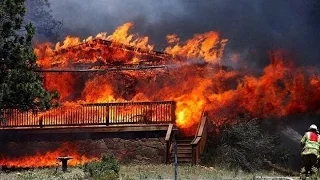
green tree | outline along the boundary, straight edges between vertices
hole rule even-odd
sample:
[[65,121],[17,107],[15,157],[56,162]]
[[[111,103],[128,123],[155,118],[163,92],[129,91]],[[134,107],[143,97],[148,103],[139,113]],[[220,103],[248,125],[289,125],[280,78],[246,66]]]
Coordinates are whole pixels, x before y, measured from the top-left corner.
[[31,44],[34,33],[34,28],[31,23],[27,25],[23,26],[24,17],[26,10],[24,4],[24,0],[0,0],[0,109],[9,108],[18,108],[22,110],[33,109],[48,109],[51,105],[51,101],[54,96],[54,94],[48,92],[44,89],[41,75],[33,70],[38,68],[36,61],[36,56]]

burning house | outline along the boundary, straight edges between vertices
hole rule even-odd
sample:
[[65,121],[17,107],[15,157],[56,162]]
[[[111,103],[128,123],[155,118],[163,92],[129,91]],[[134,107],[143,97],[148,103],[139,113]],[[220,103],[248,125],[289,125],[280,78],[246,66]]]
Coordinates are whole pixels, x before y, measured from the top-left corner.
[[[176,44],[169,47],[163,52],[153,51],[153,45],[148,45],[148,37],[139,37],[133,34],[129,34],[129,30],[133,23],[126,23],[116,29],[114,33],[108,36],[104,33],[100,33],[94,38],[90,37],[83,41],[78,38],[68,37],[64,40],[63,44],[57,43],[54,48],[48,44],[42,44],[37,46],[35,51],[38,57],[38,62],[41,67],[45,69],[71,69],[76,70],[87,69],[92,71],[106,69],[108,73],[104,72],[90,73],[86,72],[82,73],[62,72],[60,74],[54,73],[44,73],[44,79],[46,88],[50,90],[57,90],[60,94],[60,101],[71,103],[98,103],[131,101],[135,102],[142,101],[177,101],[177,109],[176,113],[178,126],[188,128],[197,123],[205,106],[204,97],[199,96],[193,86],[202,84],[199,90],[206,89],[207,84],[206,79],[200,78],[210,69],[219,70],[217,64],[223,54],[223,48],[228,40],[219,38],[218,33],[212,32],[197,35],[183,45]],[[129,71],[127,67],[131,67],[139,69],[158,68],[152,71]],[[170,35],[167,40],[173,43],[177,41],[176,35]],[[181,81],[189,76],[196,76],[186,81]],[[117,71],[112,71],[114,68],[121,68]],[[195,59],[188,62],[186,60]]]
[[[171,34],[167,36],[168,47],[163,52],[155,51],[154,46],[149,43],[149,38],[129,33],[133,23],[129,22],[118,27],[112,34],[102,33],[84,40],[69,36],[61,43],[54,44],[46,43],[36,45],[35,50],[38,57],[38,63],[43,73],[45,86],[48,90],[59,92],[59,107],[43,112],[39,112],[35,115],[31,112],[20,113],[12,110],[7,112],[7,122],[1,125],[4,129],[9,127],[32,126],[39,128],[46,126],[114,125],[118,123],[135,124],[164,124],[175,123],[184,133],[186,137],[197,135],[199,128],[204,127],[203,118],[213,125],[209,131],[213,133],[223,125],[235,123],[234,119],[244,114],[254,118],[265,118],[276,119],[287,116],[308,113],[318,113],[320,106],[320,77],[315,69],[296,66],[283,50],[270,51],[270,63],[260,73],[254,72],[248,68],[240,69],[222,66],[223,57],[228,40],[220,36],[217,32],[211,31],[201,34],[197,34],[185,41],[181,41],[177,35]],[[2,158],[0,164],[16,166],[29,166],[24,164],[25,159],[35,158],[36,163],[30,166],[48,166],[55,164],[54,158],[64,153],[74,157],[73,165],[95,159],[108,149],[112,149],[108,153],[118,154],[118,158],[124,156],[129,158],[136,157],[129,152],[135,148],[144,148],[153,153],[145,156],[150,158],[156,154],[157,161],[164,161],[163,157],[168,155],[165,149],[165,137],[168,127],[161,131],[164,131],[149,138],[155,147],[148,147],[138,139],[131,142],[120,140],[113,134],[101,144],[95,140],[89,141],[88,139],[99,139],[99,135],[91,135],[85,140],[76,138],[70,145],[71,137],[66,138],[68,142],[61,144],[54,142],[58,150],[50,151],[42,150],[42,153],[15,159]],[[15,149],[19,147],[16,142],[8,143],[6,147]],[[230,59],[236,63],[239,59],[239,54],[233,54]],[[34,146],[36,142],[31,142],[28,146]],[[41,147],[50,147],[48,143]],[[32,154],[37,150],[31,149]],[[158,141],[159,136],[164,139]]]
[[[81,128],[78,126],[89,126],[94,127],[89,132],[115,132],[123,130],[112,130],[97,126],[141,124],[150,124],[155,125],[141,131],[163,131],[158,133],[152,133],[152,136],[162,136],[162,140],[156,148],[159,153],[149,154],[150,157],[155,156],[159,162],[170,161],[171,132],[172,126],[167,127],[170,122],[184,129],[187,137],[194,135],[204,109],[204,102],[189,101],[181,88],[177,78],[183,78],[179,73],[186,73],[195,67],[200,69],[207,67],[218,69],[212,62],[218,60],[221,56],[226,40],[219,40],[219,34],[212,32],[198,35],[184,46],[177,46],[168,47],[166,52],[153,51],[153,46],[148,44],[148,38],[129,34],[128,30],[134,24],[126,23],[115,30],[113,34],[108,36],[104,33],[100,33],[94,38],[90,37],[83,41],[78,38],[67,37],[61,46],[59,42],[54,47],[48,43],[37,45],[35,51],[38,57],[38,63],[44,76],[44,83],[46,88],[51,91],[58,91],[60,106],[43,112],[29,111],[25,112],[9,109],[4,113],[6,121],[1,124],[2,129],[12,132],[12,128],[22,128],[29,127],[33,130],[30,134],[42,132],[49,134],[56,132],[75,133],[74,128]],[[75,152],[75,147],[64,143],[58,150],[32,156],[36,159],[47,159],[42,164],[35,160],[36,164],[24,163],[23,158],[16,160],[10,160],[4,156],[2,165],[17,166],[48,166],[54,164],[53,156],[63,152],[62,148],[68,154],[73,156],[73,164],[81,163],[98,158],[106,150],[100,150],[89,157],[83,154],[84,158]],[[196,58],[200,57],[204,59],[193,62],[184,62],[188,57],[182,55],[184,51],[190,51],[189,58]],[[193,42],[200,38],[204,41],[201,45],[202,50],[193,47]],[[176,42],[176,36],[170,34],[167,41]],[[75,131],[88,134],[88,128]],[[126,154],[130,146],[122,150]],[[170,135],[164,139],[165,132]],[[129,131],[138,131],[131,127]],[[168,142],[164,148],[164,140]],[[188,144],[191,148],[191,138]],[[190,156],[185,161],[191,161]],[[78,145],[73,139],[69,140]],[[146,148],[142,144],[139,148]],[[200,150],[203,150],[203,142]],[[119,155],[118,151],[113,153]],[[196,97],[196,93],[191,95]],[[177,97],[182,99],[177,101]],[[78,148],[84,146],[80,144]],[[72,151],[67,150],[72,147]],[[200,52],[192,52],[195,50]]]

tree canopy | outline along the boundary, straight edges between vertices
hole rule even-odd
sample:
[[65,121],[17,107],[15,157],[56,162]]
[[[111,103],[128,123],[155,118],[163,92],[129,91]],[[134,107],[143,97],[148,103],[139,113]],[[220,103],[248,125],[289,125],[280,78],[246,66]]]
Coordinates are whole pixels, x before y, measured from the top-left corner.
[[36,62],[36,56],[32,47],[32,40],[35,30],[35,29],[31,23],[24,25],[23,23],[26,10],[24,3],[24,0],[0,0],[0,109],[9,108],[18,108],[23,110],[39,108],[40,109],[48,109],[51,105],[51,101],[54,96],[54,94],[47,92],[43,86],[43,83],[41,75],[33,70],[38,69]]

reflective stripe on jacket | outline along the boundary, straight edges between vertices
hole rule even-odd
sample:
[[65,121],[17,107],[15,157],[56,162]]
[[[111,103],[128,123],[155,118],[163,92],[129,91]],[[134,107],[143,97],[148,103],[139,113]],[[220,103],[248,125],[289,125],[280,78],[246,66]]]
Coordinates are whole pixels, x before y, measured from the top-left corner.
[[302,153],[303,155],[308,154],[316,154],[314,155],[319,156],[320,143],[320,139],[317,133],[313,132],[306,132],[302,139],[301,140],[301,144],[303,145],[303,149]]

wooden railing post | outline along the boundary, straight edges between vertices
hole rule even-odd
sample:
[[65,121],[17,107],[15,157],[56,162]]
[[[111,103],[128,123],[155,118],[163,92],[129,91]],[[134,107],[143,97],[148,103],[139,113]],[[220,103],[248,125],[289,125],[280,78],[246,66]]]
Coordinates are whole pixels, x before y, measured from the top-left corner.
[[174,102],[176,101],[172,102],[171,113],[171,123],[174,124],[175,124],[176,118],[176,113],[175,115],[176,107],[176,102]]
[[192,165],[196,165],[200,161],[200,157],[203,152],[206,143],[207,137],[207,114],[208,113],[204,112],[201,117],[197,131],[195,137],[191,143],[192,149]]
[[173,124],[169,124],[165,139],[166,143],[166,155],[165,160],[166,158],[166,164],[169,164],[170,160],[171,144],[172,132],[173,128]]
[[170,141],[166,141],[166,158],[165,156],[166,160],[166,164],[169,164],[170,160],[170,151],[171,141],[169,140]]
[[39,120],[39,127],[42,128],[43,128],[43,116],[41,116]]
[[192,144],[192,165],[196,165],[196,146]]
[[105,107],[106,105],[106,118],[105,116],[106,120],[106,126],[109,126],[110,122],[109,121],[109,111],[110,113],[109,108],[110,110],[109,105],[106,104]]

